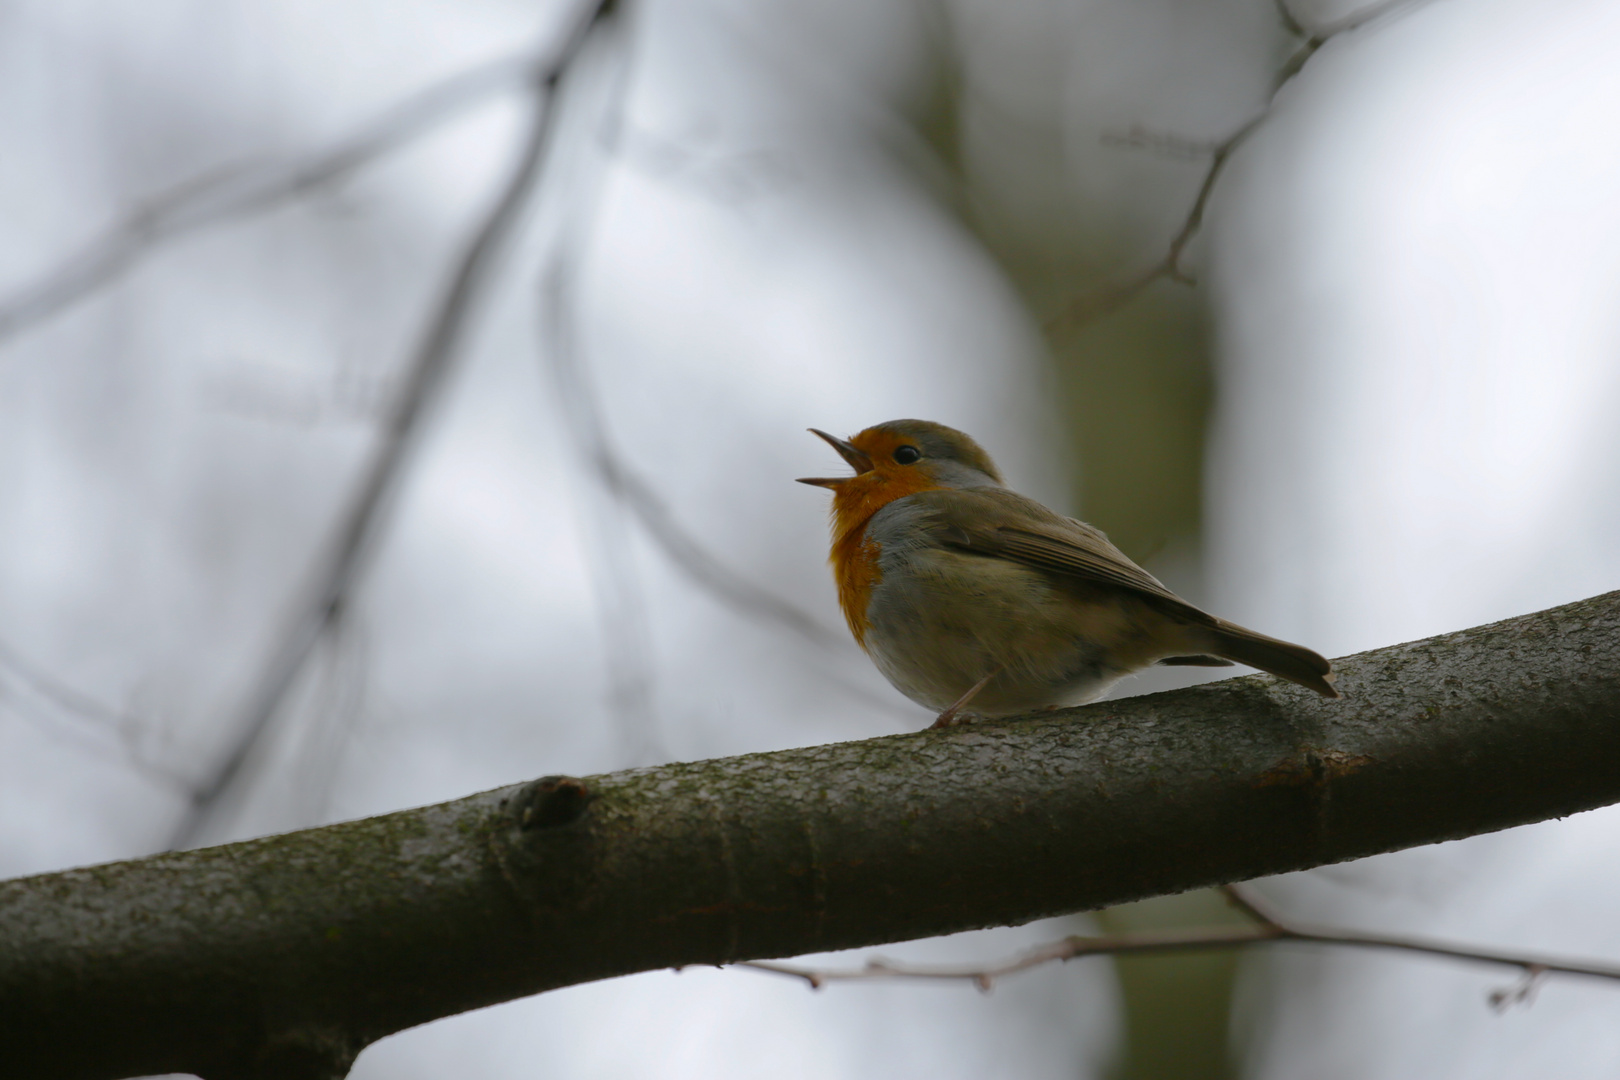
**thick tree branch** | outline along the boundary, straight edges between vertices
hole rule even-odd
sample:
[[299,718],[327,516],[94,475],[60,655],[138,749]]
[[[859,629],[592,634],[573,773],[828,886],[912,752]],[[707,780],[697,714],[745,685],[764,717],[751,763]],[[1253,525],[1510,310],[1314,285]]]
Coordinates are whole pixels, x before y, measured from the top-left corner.
[[561,986],[660,967],[721,963],[867,945],[1031,919],[1472,835],[1620,802],[1620,592],[1553,610],[1339,660],[1344,701],[1330,702],[1259,675],[1015,721],[505,788],[446,804],[272,838],[0,883],[0,1039],[15,1077],[89,1078],[190,1070],[208,1078],[341,1075],[358,1049],[390,1032],[445,1015]]

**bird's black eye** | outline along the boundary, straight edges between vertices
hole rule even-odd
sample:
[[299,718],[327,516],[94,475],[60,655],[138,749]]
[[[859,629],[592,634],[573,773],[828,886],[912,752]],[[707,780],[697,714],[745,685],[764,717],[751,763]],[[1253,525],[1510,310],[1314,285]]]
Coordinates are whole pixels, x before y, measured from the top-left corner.
[[892,455],[895,462],[902,465],[909,465],[914,463],[922,457],[921,453],[915,446],[903,445],[895,450]]

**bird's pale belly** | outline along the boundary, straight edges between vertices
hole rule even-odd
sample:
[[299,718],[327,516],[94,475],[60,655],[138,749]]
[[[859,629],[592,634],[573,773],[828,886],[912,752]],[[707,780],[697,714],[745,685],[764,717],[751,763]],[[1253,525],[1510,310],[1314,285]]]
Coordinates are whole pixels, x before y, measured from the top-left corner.
[[1164,616],[1128,594],[1077,582],[1065,582],[1012,562],[930,545],[898,550],[892,546],[883,552],[881,579],[873,589],[867,610],[866,648],[883,674],[907,697],[933,710],[945,709],[985,676],[999,672],[973,699],[967,710],[985,716],[1013,715],[1049,706],[1085,703],[1100,696],[1123,676],[1154,662],[1163,653],[1149,644]]

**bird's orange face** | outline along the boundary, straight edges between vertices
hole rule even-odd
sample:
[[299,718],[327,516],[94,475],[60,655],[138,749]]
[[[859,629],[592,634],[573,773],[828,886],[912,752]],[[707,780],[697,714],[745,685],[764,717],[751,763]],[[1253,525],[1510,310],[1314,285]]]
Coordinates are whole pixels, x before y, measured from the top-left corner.
[[971,438],[953,429],[927,421],[903,420],[872,426],[846,442],[818,429],[810,429],[835,449],[856,472],[845,478],[804,478],[800,482],[833,490],[831,559],[842,609],[857,641],[865,646],[867,604],[872,590],[881,580],[878,545],[865,536],[865,527],[870,518],[890,502],[919,492],[960,485],[966,478],[999,482],[999,476],[988,456]]
[[856,471],[855,476],[840,478],[804,478],[800,482],[828,488],[834,492],[832,507],[834,544],[857,532],[883,506],[896,499],[941,486],[917,439],[907,434],[879,425],[865,430],[846,442],[818,429],[810,429],[835,449]]

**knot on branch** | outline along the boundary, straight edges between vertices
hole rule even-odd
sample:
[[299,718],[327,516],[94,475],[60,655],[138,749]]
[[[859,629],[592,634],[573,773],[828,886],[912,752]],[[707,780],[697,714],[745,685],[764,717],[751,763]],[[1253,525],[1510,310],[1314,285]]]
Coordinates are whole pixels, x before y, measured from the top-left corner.
[[598,839],[586,812],[599,796],[585,781],[573,776],[551,775],[518,786],[501,799],[489,838],[495,864],[528,917],[549,920],[572,908],[594,880]]
[[524,786],[514,800],[514,810],[520,828],[525,831],[569,825],[582,817],[594,797],[585,782],[575,777],[559,775],[553,775],[540,778]]

